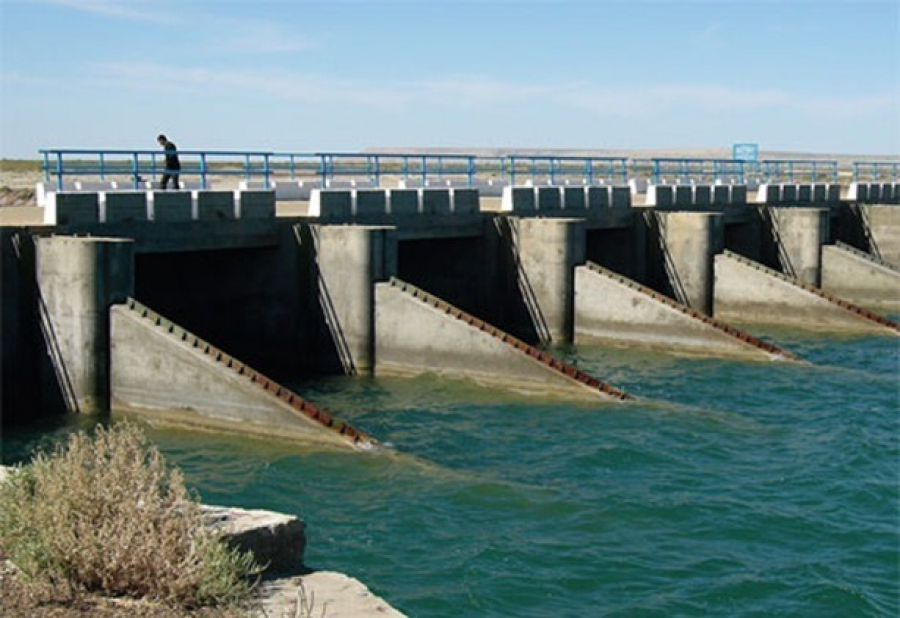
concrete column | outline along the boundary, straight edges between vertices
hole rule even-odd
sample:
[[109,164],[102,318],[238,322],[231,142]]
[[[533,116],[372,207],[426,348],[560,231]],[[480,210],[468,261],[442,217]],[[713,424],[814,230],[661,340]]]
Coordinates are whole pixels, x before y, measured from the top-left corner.
[[568,343],[574,341],[574,267],[585,263],[586,239],[586,228],[584,219],[551,219],[523,218],[512,220],[518,268],[517,276],[519,287],[542,342]]
[[110,397],[110,326],[109,309],[112,304],[122,302],[134,293],[134,247],[132,239],[121,239],[54,236],[36,239],[36,262],[42,330],[60,387],[70,411],[83,412],[108,412]]
[[859,213],[865,236],[868,241],[870,252],[886,262],[900,268],[900,208],[894,205],[859,205]]
[[724,249],[724,218],[722,214],[714,213],[676,212],[666,213],[657,213],[659,225],[659,238],[663,251],[663,257],[666,273],[677,300],[707,315],[712,315],[714,275],[714,255]]
[[771,223],[774,228],[774,235],[778,248],[779,259],[785,273],[804,283],[818,287],[821,283],[821,247],[828,240],[829,230],[829,210],[814,208],[770,208]]
[[315,248],[315,257],[318,274],[317,281],[319,301],[344,371],[350,375],[371,374],[374,369],[375,331],[374,282],[386,280],[397,274],[397,240],[395,228],[377,226],[317,225],[311,227]]

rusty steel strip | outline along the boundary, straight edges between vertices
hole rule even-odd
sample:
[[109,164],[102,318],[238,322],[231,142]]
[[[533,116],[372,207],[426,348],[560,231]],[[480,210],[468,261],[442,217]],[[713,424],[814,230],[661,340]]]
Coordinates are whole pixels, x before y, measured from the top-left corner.
[[848,301],[832,295],[817,287],[802,282],[733,252],[726,250],[725,254],[743,264],[792,284],[804,290],[846,310],[864,319],[875,322],[889,329],[900,333],[900,324]]
[[[377,446],[378,442],[374,437],[333,416],[323,408],[303,398],[296,393],[272,380],[209,343],[191,334],[193,338],[192,347],[197,348],[216,362],[240,376],[248,377],[249,381],[294,410],[339,434],[351,438],[354,444],[361,447]],[[172,323],[134,299],[129,298],[124,306],[159,326],[161,322]],[[164,328],[164,332],[183,342],[187,336],[187,331],[180,329],[184,334],[180,336],[171,329]]]
[[753,335],[740,330],[726,323],[698,311],[650,288],[642,285],[592,262],[587,262],[588,268],[613,280],[631,289],[642,293],[653,299],[681,312],[686,315],[698,320],[747,344],[771,354],[776,355],[792,360],[800,360],[795,355],[780,348]]
[[585,373],[578,369],[527,343],[476,317],[461,310],[413,285],[391,276],[389,281],[390,285],[410,294],[414,297],[468,325],[476,328],[540,362],[549,368],[585,385],[598,390],[611,397],[621,400],[629,400],[634,398],[628,393]]

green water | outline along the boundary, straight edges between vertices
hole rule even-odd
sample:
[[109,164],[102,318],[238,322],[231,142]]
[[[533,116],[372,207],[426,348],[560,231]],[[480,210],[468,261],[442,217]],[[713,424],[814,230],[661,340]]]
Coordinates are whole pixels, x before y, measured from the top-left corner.
[[[308,523],[307,563],[313,568],[343,571],[360,579],[400,610],[414,617],[753,616],[896,616],[900,611],[900,392],[900,349],[897,338],[806,335],[771,330],[769,338],[812,362],[808,365],[728,362],[594,348],[566,351],[570,362],[643,398],[640,403],[581,406],[519,399],[460,383],[426,378],[411,380],[330,380],[300,385],[301,392],[395,447],[389,454],[303,451],[251,440],[165,431],[151,433],[169,459],[183,468],[207,502],[277,510],[299,515]],[[3,440],[5,461],[16,460],[36,443],[69,430],[69,424],[52,432],[8,431]]]

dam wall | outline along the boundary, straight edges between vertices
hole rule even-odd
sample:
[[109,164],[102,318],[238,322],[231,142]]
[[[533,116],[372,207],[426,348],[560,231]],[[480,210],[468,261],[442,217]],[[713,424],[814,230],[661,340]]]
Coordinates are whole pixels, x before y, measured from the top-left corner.
[[[888,264],[900,254],[900,224],[893,206],[852,202],[767,205],[750,201],[739,187],[699,187],[672,191],[672,209],[633,204],[627,187],[506,187],[499,210],[483,210],[472,189],[313,190],[317,203],[305,214],[277,217],[273,192],[150,192],[146,195],[54,194],[54,223],[28,228],[0,228],[3,273],[2,366],[4,406],[28,407],[22,384],[51,396],[42,386],[52,381],[71,410],[103,409],[110,406],[109,309],[131,296],[187,331],[283,383],[320,374],[376,375],[400,364],[411,340],[391,331],[407,326],[384,306],[406,307],[410,301],[382,288],[395,278],[529,346],[615,339],[616,328],[627,334],[620,341],[664,347],[683,336],[693,342],[672,345],[699,352],[704,336],[717,337],[743,351],[727,321],[747,319],[740,309],[781,303],[741,296],[746,287],[778,287],[765,277],[733,275],[745,265],[719,260],[726,249],[805,287],[834,286],[834,296],[791,323],[805,328],[819,310],[829,316],[840,302],[876,298],[874,288],[886,286],[881,275],[840,275],[846,279],[872,280],[872,285],[835,283],[835,260],[830,243],[852,237],[851,245]],[[655,306],[632,287],[598,283],[590,263],[675,302],[678,308]],[[425,328],[423,344],[448,325],[440,321]],[[606,311],[630,303],[648,304],[642,312]],[[661,323],[678,323],[686,315],[689,319],[661,337]],[[440,374],[440,352],[430,362]]]

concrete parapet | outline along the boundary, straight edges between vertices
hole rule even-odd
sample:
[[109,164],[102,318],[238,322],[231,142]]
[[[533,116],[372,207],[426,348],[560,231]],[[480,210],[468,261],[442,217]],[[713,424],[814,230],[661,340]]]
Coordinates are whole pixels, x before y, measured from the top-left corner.
[[769,183],[765,183],[760,185],[757,192],[756,203],[764,205],[778,205],[782,203],[782,185]]
[[192,197],[196,204],[196,219],[201,221],[220,220],[232,220],[237,218],[235,193],[232,191],[223,191],[197,190],[192,192]]
[[565,187],[562,190],[562,208],[567,215],[579,213],[583,216],[586,212],[588,205],[588,197],[586,188],[581,186]]
[[698,208],[703,209],[709,208],[712,204],[712,186],[708,185],[695,185],[693,188],[693,205]]
[[715,314],[717,318],[731,322],[788,325],[803,329],[827,331],[868,332],[897,335],[900,330],[900,325],[850,303],[829,295],[814,287],[805,285],[778,272],[727,251],[715,257]]
[[600,399],[617,400],[628,399],[628,395],[477,319],[403,282],[393,281],[376,285],[376,375],[416,375],[426,373],[467,378],[484,385],[505,387],[511,390],[533,396],[553,396],[596,401]]
[[715,319],[707,316],[637,283],[592,263],[575,269],[576,302],[575,307],[575,343],[600,341],[623,345],[636,345],[696,355],[762,360],[786,360],[795,358],[780,349]]
[[730,195],[729,202],[732,205],[743,206],[748,203],[748,189],[747,185],[736,184],[729,186]]
[[361,224],[384,224],[387,219],[387,190],[365,189],[363,190],[354,190],[352,194],[352,202],[353,218],[354,222]]
[[675,202],[674,193],[674,187],[670,185],[658,185],[652,184],[647,187],[645,205],[649,207],[666,208],[673,206]]
[[895,311],[900,309],[900,270],[868,254],[842,243],[822,246],[822,278],[821,287],[829,293],[867,307],[877,307]]
[[60,192],[53,192],[47,194],[44,212],[44,223],[50,225],[57,225],[61,226],[74,225],[94,224],[100,222],[99,197],[97,193]]
[[155,422],[188,426],[210,427],[242,433],[345,447],[370,448],[376,444],[374,439],[332,416],[328,412],[269,379],[227,354],[131,299],[124,304],[114,305],[109,312],[111,327],[111,390],[113,407],[116,411],[140,414]]
[[538,215],[554,215],[559,214],[562,209],[562,187],[542,187],[535,188],[536,197],[535,202]]
[[479,190],[470,188],[450,188],[451,211],[455,215],[473,215],[480,212]]
[[534,187],[524,186],[505,186],[503,190],[501,201],[501,211],[521,216],[533,215],[537,212],[536,205],[536,196]]
[[99,194],[101,221],[105,223],[140,222],[147,222],[150,218],[147,193],[142,191],[132,191],[128,192],[112,192]]
[[789,183],[781,185],[781,204],[789,205],[798,203],[799,194],[798,189],[798,185]]
[[674,187],[674,207],[682,209],[688,209],[694,207],[693,198],[693,185],[678,185]]
[[319,182],[288,180],[274,180],[272,184],[275,194],[276,201],[306,201],[310,199],[314,189],[320,188]]
[[587,209],[590,211],[606,210],[610,208],[612,204],[610,187],[606,186],[591,186],[586,188],[587,204]]
[[821,247],[829,239],[829,229],[830,213],[827,209],[794,207],[775,207],[767,209],[783,272],[809,285],[819,286],[821,277]]
[[419,189],[419,197],[421,204],[421,211],[423,215],[431,215],[446,216],[452,214],[451,202],[449,189]]
[[109,378],[109,307],[133,294],[134,284],[134,248],[132,240],[89,237],[52,236],[36,238],[36,265],[40,318],[48,352],[68,409],[77,412],[108,412],[110,387]]
[[317,189],[312,191],[308,212],[309,216],[316,218],[325,223],[349,222],[352,218],[353,212],[353,197],[351,191],[341,190],[327,190]]
[[192,197],[190,192],[180,191],[153,191],[148,194],[148,201],[152,220],[159,222],[183,222],[192,220]]
[[[731,202],[731,189],[730,185],[714,185],[712,189],[712,200],[711,205],[715,207],[723,207],[729,205]],[[746,193],[745,198],[746,200]]]
[[243,190],[234,192],[234,197],[237,216],[241,219],[271,219],[276,216],[275,195],[273,190]]
[[410,217],[418,215],[420,211],[418,192],[414,189],[388,189],[386,192],[386,197],[388,213],[394,218],[405,217]]
[[612,186],[610,189],[611,207],[615,209],[627,209],[632,207],[632,197],[630,189],[627,185],[623,186]]

